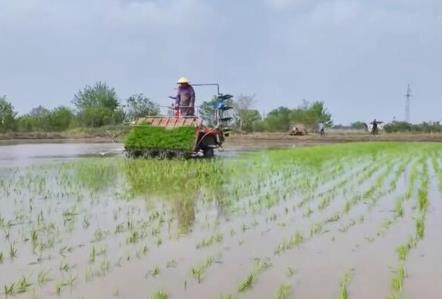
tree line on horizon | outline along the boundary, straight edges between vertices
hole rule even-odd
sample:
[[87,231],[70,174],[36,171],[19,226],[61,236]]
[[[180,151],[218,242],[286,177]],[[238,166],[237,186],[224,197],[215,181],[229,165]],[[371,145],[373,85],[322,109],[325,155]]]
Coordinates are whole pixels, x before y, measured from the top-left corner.
[[[15,132],[59,132],[79,128],[97,128],[122,125],[126,124],[139,117],[148,116],[155,116],[160,114],[160,106],[142,94],[135,94],[126,99],[123,105],[114,88],[109,87],[106,83],[98,82],[94,85],[86,87],[76,93],[72,102],[73,107],[64,106],[48,109],[40,105],[24,115],[18,115],[12,103],[7,101],[5,96],[0,96],[0,133]],[[232,129],[241,132],[286,132],[295,124],[302,124],[311,131],[315,131],[321,122],[326,127],[333,127],[332,116],[327,110],[323,102],[318,101],[312,102],[304,101],[297,108],[279,107],[264,115],[254,108],[255,104],[254,96],[241,95],[227,104],[233,106],[232,121]],[[442,132],[442,125],[437,122],[424,122],[420,124],[415,124],[399,121],[395,121],[385,125],[384,130],[388,133],[404,132],[427,133],[433,132],[438,133]],[[213,117],[217,100],[216,96],[211,99],[203,102],[197,107],[199,116],[209,126],[213,125]],[[367,123],[357,121],[348,126],[335,125],[336,128],[367,130]]]
[[[72,101],[73,107],[63,106],[50,109],[40,106],[34,108],[28,113],[19,116],[12,103],[7,100],[6,96],[0,97],[0,133],[13,132],[59,132],[77,128],[96,128],[126,124],[139,117],[148,116],[155,116],[160,114],[160,106],[142,94],[135,94],[126,99],[123,105],[114,88],[110,87],[105,82],[98,82],[94,85],[86,87],[76,93]],[[302,123],[311,128],[315,128],[320,122],[329,127],[333,124],[331,114],[327,111],[323,102],[316,101],[312,103],[305,101],[298,107],[294,108],[280,107],[273,110],[264,116],[258,110],[253,108],[255,103],[254,96],[241,95],[230,103],[233,107],[233,115],[232,129],[243,132],[268,131],[288,131],[293,123]],[[210,100],[202,102],[197,108],[199,116],[210,126],[215,108],[216,96]]]

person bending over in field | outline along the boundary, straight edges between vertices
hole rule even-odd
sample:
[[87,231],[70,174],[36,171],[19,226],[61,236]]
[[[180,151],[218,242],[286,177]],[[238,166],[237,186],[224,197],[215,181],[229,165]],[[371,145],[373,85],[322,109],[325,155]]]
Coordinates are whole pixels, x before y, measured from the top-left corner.
[[195,92],[188,79],[183,77],[178,80],[177,85],[178,83],[178,89],[177,94],[175,98],[175,103],[176,111],[179,116],[183,117],[194,116],[195,112],[195,107],[194,109],[195,101]]

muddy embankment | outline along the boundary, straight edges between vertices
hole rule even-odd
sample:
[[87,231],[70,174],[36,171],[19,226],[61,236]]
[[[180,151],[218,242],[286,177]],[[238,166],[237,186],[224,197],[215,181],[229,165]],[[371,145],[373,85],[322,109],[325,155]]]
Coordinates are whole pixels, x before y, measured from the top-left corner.
[[[256,149],[261,148],[271,148],[294,147],[318,144],[355,142],[374,141],[390,141],[413,142],[442,142],[442,134],[418,134],[404,133],[388,134],[384,133],[376,136],[363,132],[349,132],[335,131],[322,136],[315,134],[311,134],[304,136],[291,136],[286,133],[265,133],[243,134],[233,134],[226,139],[225,147],[234,148]],[[87,131],[47,132],[13,133],[0,134],[0,144],[35,143],[104,143],[123,143],[126,135],[122,130],[115,131],[113,130],[101,130],[99,131]]]
[[442,134],[407,134],[403,133],[397,134],[382,134],[375,136],[365,133],[346,133],[335,132],[322,136],[316,134],[312,134],[304,136],[291,136],[285,133],[264,133],[241,135],[233,135],[227,139],[225,147],[261,148],[269,148],[292,147],[304,146],[317,144],[340,143],[357,142],[380,141],[418,142],[442,142]]

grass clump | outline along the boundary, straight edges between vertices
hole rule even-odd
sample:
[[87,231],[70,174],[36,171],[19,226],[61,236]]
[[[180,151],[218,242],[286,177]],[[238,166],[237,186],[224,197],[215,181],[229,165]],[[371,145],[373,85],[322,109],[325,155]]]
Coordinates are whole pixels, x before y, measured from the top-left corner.
[[422,216],[418,218],[417,218],[415,223],[416,225],[416,233],[419,239],[423,239],[425,231],[425,215]]
[[345,273],[344,276],[341,281],[340,285],[340,289],[339,298],[342,299],[347,299],[349,298],[349,294],[348,287],[352,279],[352,276],[353,272],[351,271],[349,271]]
[[172,128],[154,127],[146,125],[135,127],[131,130],[126,139],[125,144],[125,149],[146,149],[169,150],[173,150],[192,151],[195,140],[195,127],[184,127]]
[[289,297],[292,288],[290,284],[287,284],[285,283],[281,285],[278,290],[275,298],[278,299],[285,299]]
[[283,240],[277,247],[274,252],[276,255],[280,255],[285,252],[285,251],[290,250],[299,246],[304,242],[304,238],[303,235],[298,232],[295,232],[290,238],[286,240]]
[[150,297],[153,299],[166,299],[168,298],[168,294],[165,292],[161,290],[162,291],[159,291],[152,295],[154,296]]
[[204,260],[204,262],[192,268],[192,275],[194,279],[198,281],[198,283],[201,283],[203,277],[208,268],[215,262],[215,257],[211,256]]
[[252,270],[240,284],[238,290],[241,294],[242,293],[252,288],[257,279],[258,275],[270,267],[271,267],[271,264],[269,260],[263,259],[257,258],[259,259],[255,259],[255,262],[253,270]]

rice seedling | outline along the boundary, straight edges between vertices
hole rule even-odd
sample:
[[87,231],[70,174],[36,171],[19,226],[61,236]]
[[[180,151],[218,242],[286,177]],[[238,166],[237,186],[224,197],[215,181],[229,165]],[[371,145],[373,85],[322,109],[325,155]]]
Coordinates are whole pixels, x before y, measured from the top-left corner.
[[198,249],[206,247],[209,247],[216,243],[219,243],[223,241],[224,237],[222,233],[216,233],[214,234],[208,238],[202,240],[197,243],[196,248]]
[[243,292],[251,288],[253,284],[256,279],[256,273],[252,272],[253,273],[248,274],[246,278],[240,283],[238,290],[239,292]]
[[47,271],[40,271],[37,275],[37,282],[40,287],[44,286],[45,285],[51,280],[49,276],[49,270]]
[[203,277],[208,268],[215,262],[215,257],[211,256],[207,258],[199,265],[193,267],[191,271],[192,273],[193,278],[199,283],[201,283]]
[[151,299],[168,299],[168,295],[164,290],[163,292],[162,290],[157,292],[152,295]]
[[292,286],[290,284],[284,283],[279,288],[275,297],[275,299],[286,299],[289,297],[292,290]]
[[395,202],[395,217],[400,218],[398,217],[403,217],[404,213],[403,206],[403,201],[401,197],[398,197]]
[[17,257],[17,252],[18,250],[15,243],[13,242],[14,243],[10,243],[9,248],[9,255],[10,259],[13,259]]
[[340,299],[347,299],[349,298],[349,294],[348,287],[352,279],[352,275],[353,275],[352,271],[349,271],[345,273],[340,283],[340,287],[339,296]]
[[108,273],[109,273],[111,268],[111,264],[109,260],[105,259],[104,259],[100,262],[99,267],[99,272],[97,274],[100,276],[104,276]]
[[270,264],[269,260],[263,259],[257,258],[259,259],[255,259],[255,261],[253,269],[240,284],[238,288],[238,292],[244,292],[252,288],[254,283],[255,283],[259,274],[264,271],[270,267],[271,267],[271,262]]
[[4,293],[6,297],[12,295],[16,294],[15,293],[15,283],[13,283],[9,285],[4,285]]
[[276,255],[280,255],[285,252],[285,251],[290,250],[301,245],[304,241],[304,237],[298,232],[295,232],[290,238],[286,240],[283,240],[277,247],[274,252]]
[[398,296],[402,290],[403,288],[403,284],[406,276],[406,272],[405,267],[403,263],[401,263],[399,267],[395,273],[392,280],[393,296]]
[[290,267],[287,268],[287,274],[286,272],[287,277],[291,277],[295,275],[297,272],[294,268]]
[[418,191],[418,202],[420,211],[422,211],[427,208],[428,203],[428,199],[427,190],[423,189],[422,189]]
[[159,266],[155,266],[152,270],[149,271],[147,275],[149,275],[155,278],[159,276],[161,272],[161,270]]
[[417,217],[415,222],[416,230],[416,235],[417,235],[419,239],[423,239],[425,232],[425,215],[424,215]]
[[400,261],[405,261],[408,255],[411,248],[410,245],[410,243],[406,243],[406,244],[399,246],[396,251],[397,251],[398,256]]

